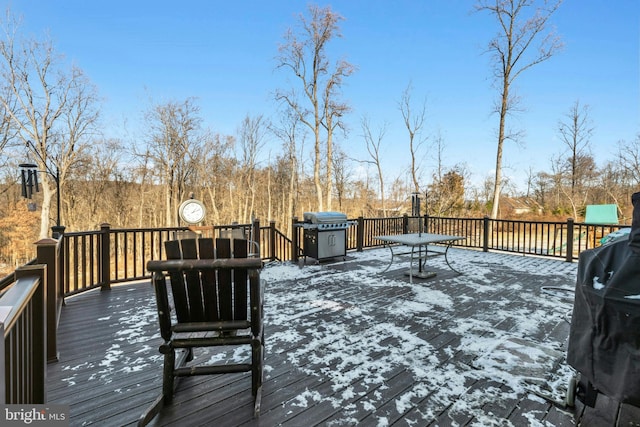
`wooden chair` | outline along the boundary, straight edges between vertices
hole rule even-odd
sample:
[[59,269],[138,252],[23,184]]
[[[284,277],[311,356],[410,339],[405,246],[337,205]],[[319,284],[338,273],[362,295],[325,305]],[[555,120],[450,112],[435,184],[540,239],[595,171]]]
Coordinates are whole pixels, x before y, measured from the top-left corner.
[[[197,375],[251,372],[254,401],[254,416],[259,416],[261,396],[264,344],[263,315],[263,298],[264,286],[260,279],[261,259],[247,257],[248,241],[243,239],[215,239],[205,238],[167,241],[165,245],[168,261],[148,261],[147,268],[152,272],[158,310],[161,335],[164,341],[159,350],[164,356],[163,383],[162,394],[140,418],[139,425],[145,425],[157,415],[165,404],[171,402],[176,384],[176,377]],[[199,347],[226,346],[238,346],[247,345],[251,347],[251,363],[207,365],[199,365],[193,354],[193,349]],[[172,315],[170,300],[176,313]],[[170,287],[166,279],[167,272],[170,280]]]

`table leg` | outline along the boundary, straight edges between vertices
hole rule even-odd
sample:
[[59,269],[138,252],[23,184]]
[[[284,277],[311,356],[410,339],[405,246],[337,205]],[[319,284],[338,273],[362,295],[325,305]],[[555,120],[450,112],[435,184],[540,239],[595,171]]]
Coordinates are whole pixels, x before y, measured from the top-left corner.
[[445,261],[449,268],[456,273],[460,274],[464,274],[452,267],[448,260],[448,256],[447,256],[449,248],[452,246],[453,242],[450,242],[447,246],[444,253]]
[[391,253],[391,258],[389,263],[385,269],[380,273],[382,273],[386,272],[391,266],[393,262],[394,256],[394,254],[392,246],[389,244],[387,244],[387,246],[389,249]]
[[[427,269],[426,268],[426,264],[428,257],[428,245],[424,245],[425,251],[425,255],[424,260],[420,260],[419,267],[419,271],[422,273],[423,268]],[[421,254],[420,252],[420,256],[421,258]],[[419,247],[422,248],[422,246]]]

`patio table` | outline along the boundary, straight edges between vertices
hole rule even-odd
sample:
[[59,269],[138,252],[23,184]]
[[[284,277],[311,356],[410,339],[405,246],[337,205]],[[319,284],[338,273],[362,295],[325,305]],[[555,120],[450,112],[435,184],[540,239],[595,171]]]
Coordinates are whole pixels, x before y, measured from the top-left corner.
[[[426,278],[434,277],[436,273],[432,271],[425,271],[423,268],[430,253],[435,254],[431,256],[444,255],[446,263],[450,269],[459,274],[462,274],[452,267],[448,260],[447,255],[449,249],[455,241],[464,240],[465,238],[460,236],[426,233],[409,233],[409,234],[374,236],[374,239],[382,241],[389,247],[391,254],[391,259],[389,265],[381,272],[386,272],[393,265],[394,258],[405,255],[410,255],[410,265],[408,273],[410,279],[410,283],[413,283],[413,277]],[[428,244],[440,243],[445,245],[444,251],[436,251],[428,249]],[[406,250],[394,251],[394,247],[398,249],[397,243],[402,247],[407,246],[411,248],[410,253]],[[418,271],[414,272],[413,269],[414,259],[418,259]],[[424,246],[424,256],[422,253]],[[415,254],[417,249],[417,257]]]

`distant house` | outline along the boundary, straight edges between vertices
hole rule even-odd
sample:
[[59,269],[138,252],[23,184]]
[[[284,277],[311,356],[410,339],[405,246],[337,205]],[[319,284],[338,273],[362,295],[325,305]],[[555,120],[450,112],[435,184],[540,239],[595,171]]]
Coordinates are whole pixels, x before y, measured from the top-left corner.
[[502,212],[506,213],[506,212],[510,213],[514,215],[537,214],[542,214],[543,210],[541,206],[531,197],[514,197],[516,198],[502,196],[500,200],[500,207]]

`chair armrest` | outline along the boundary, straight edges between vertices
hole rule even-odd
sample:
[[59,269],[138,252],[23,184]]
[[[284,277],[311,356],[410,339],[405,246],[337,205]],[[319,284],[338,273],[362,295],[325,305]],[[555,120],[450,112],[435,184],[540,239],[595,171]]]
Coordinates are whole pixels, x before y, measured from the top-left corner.
[[152,272],[159,272],[163,271],[170,272],[201,270],[226,269],[236,269],[241,268],[254,269],[258,269],[262,267],[262,261],[257,258],[219,258],[217,259],[187,259],[165,260],[152,260],[147,263],[147,269]]

